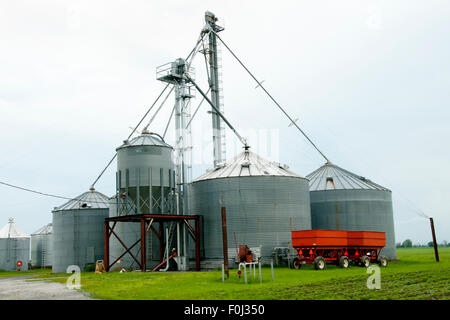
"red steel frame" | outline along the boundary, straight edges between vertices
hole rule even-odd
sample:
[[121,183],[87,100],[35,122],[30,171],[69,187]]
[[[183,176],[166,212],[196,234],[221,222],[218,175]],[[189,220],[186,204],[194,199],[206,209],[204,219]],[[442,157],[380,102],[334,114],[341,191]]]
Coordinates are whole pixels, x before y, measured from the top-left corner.
[[314,259],[320,256],[324,258],[326,262],[334,262],[338,263],[340,258],[343,256],[347,256],[350,261],[360,261],[361,257],[368,256],[371,262],[377,261],[381,251],[382,247],[322,247],[307,246],[303,247],[293,247],[297,251],[299,262],[309,264],[314,263]]
[[[146,233],[150,230],[156,234],[160,242],[160,249],[163,251],[164,246],[163,225],[164,222],[177,221],[181,220],[187,227],[189,232],[188,232],[195,241],[196,263],[196,270],[200,272],[200,230],[199,215],[173,215],[151,214],[140,214],[138,215],[131,215],[115,217],[105,218],[104,227],[104,261],[106,271],[110,271],[111,267],[127,253],[137,262],[143,272],[146,272],[146,251],[145,245]],[[117,222],[127,222],[140,223],[141,237],[134,244],[129,247],[127,247],[114,231]],[[111,264],[109,260],[109,242],[111,235],[114,235],[126,250],[126,251]],[[131,253],[131,249],[140,243],[141,247],[141,254],[140,261]],[[152,226],[153,222],[159,222],[159,232]],[[194,228],[189,224],[189,220],[194,220],[195,224]],[[160,253],[160,260],[163,261],[163,252]],[[110,228],[110,222],[113,222],[113,226]]]

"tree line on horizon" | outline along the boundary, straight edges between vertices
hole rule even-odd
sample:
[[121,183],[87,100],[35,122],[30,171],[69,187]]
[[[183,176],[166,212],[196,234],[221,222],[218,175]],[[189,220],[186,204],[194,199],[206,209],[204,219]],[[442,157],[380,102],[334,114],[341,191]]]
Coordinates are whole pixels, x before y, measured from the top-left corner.
[[[418,244],[420,243],[413,244],[413,243],[411,239],[407,239],[402,242],[403,243],[398,242],[396,245],[397,248],[403,248],[422,247],[432,247],[434,246],[432,241],[431,241],[426,244]],[[438,247],[450,247],[450,243],[449,243],[445,240],[440,243],[438,243]]]

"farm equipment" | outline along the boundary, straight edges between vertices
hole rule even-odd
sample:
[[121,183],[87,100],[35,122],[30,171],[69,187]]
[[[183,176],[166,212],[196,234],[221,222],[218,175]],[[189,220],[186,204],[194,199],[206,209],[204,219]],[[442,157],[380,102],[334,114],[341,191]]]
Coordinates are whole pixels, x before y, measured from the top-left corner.
[[240,263],[245,262],[249,263],[253,262],[253,254],[252,250],[249,249],[247,245],[241,245],[239,246],[238,261]]
[[379,254],[386,243],[385,236],[385,232],[363,231],[329,230],[302,230],[300,231],[292,231],[292,247],[297,251],[297,255],[293,260],[291,267],[299,270],[302,264],[314,264],[316,270],[321,270],[325,269],[327,263],[332,263],[338,265],[343,268],[348,268],[351,261],[360,266],[367,267],[372,263],[377,263],[384,267],[387,266],[387,258]]

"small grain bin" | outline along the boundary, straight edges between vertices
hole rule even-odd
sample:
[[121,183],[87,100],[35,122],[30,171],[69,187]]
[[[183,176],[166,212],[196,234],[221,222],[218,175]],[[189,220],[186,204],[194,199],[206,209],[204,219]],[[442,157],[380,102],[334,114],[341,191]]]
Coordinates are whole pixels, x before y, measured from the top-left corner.
[[311,215],[312,228],[317,229],[340,230],[350,230],[354,231],[361,230],[386,232],[386,247],[382,250],[382,254],[391,259],[396,259],[396,254],[392,200],[392,194],[390,190],[375,183],[364,177],[355,174],[328,162],[307,176],[310,181]]
[[39,267],[44,268],[52,266],[53,250],[53,242],[52,223],[50,223],[31,234],[31,262],[34,267]]
[[92,188],[90,190],[71,200],[61,206],[56,208],[52,211],[53,215],[53,246],[54,252],[52,270],[53,273],[65,273],[69,265],[78,265],[82,271],[89,265],[95,264],[96,260],[102,260],[104,256],[104,219],[108,217],[109,210],[108,205],[108,197]]
[[[157,134],[144,130],[140,135],[124,143],[116,149],[117,153],[116,195],[110,199],[109,217],[113,217],[125,215],[148,214],[170,214],[174,212],[175,175],[173,158],[173,148],[168,144]],[[114,229],[115,233],[127,247],[131,247],[140,237],[140,224],[129,222],[117,222]],[[149,232],[146,238],[147,259],[146,266],[153,267],[160,263],[160,245],[159,240],[153,232]],[[114,262],[126,250],[113,234],[110,238],[110,263]],[[123,267],[133,269],[139,269],[138,265],[131,255],[127,252],[113,268]],[[140,249],[138,245],[131,250],[133,256],[137,256]],[[155,222],[154,228],[158,228]]]
[[[13,218],[10,218],[8,222],[0,231],[0,270],[13,271],[18,269],[23,270],[28,270],[28,263],[30,259],[30,237],[21,230],[14,222]],[[21,262],[22,266],[18,267],[18,262]]]
[[[231,161],[208,172],[193,181],[189,188],[189,194],[190,214],[203,215],[201,226],[202,240],[202,268],[216,268],[223,260],[221,206],[226,206],[228,237],[228,247],[232,257],[237,245],[245,244],[251,247],[261,247],[261,256],[266,263],[270,260],[276,247],[289,247],[291,239],[291,230],[311,229],[310,205],[308,180],[288,170],[287,167],[264,159],[252,152],[245,150]],[[233,242],[235,234],[237,243]]]

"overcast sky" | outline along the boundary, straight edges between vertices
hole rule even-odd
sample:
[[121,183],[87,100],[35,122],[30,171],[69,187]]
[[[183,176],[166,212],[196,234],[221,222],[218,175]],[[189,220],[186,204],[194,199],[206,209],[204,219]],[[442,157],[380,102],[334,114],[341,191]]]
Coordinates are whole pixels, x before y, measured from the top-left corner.
[[[86,191],[165,85],[155,78],[155,67],[187,55],[194,45],[204,24],[204,11],[213,11],[225,29],[220,35],[294,118],[332,162],[346,169],[366,177],[392,190],[397,243],[408,238],[425,244],[431,239],[428,221],[416,213],[420,210],[435,218],[438,241],[450,240],[450,215],[446,200],[450,199],[449,103],[450,93],[450,2],[445,1],[104,1],[0,1],[0,181],[72,198]],[[223,47],[222,49],[223,79],[225,114],[244,136],[248,137],[253,150],[272,160],[287,164],[298,174],[307,175],[325,162],[290,123]],[[12,216],[20,228],[30,234],[51,221],[51,209],[65,201],[41,196],[1,186],[0,228]],[[194,178],[212,164],[210,116],[204,103],[193,123]],[[114,193],[115,162],[97,184],[96,189],[110,196]],[[161,111],[150,129],[156,132],[163,132],[173,104],[173,98]],[[227,158],[232,158],[241,149],[235,137],[227,131]],[[199,84],[206,88],[203,57],[199,54],[194,63]],[[167,139],[172,144],[174,129],[171,125]]]

